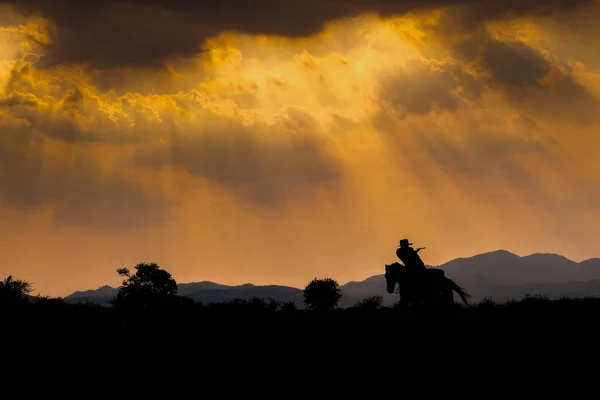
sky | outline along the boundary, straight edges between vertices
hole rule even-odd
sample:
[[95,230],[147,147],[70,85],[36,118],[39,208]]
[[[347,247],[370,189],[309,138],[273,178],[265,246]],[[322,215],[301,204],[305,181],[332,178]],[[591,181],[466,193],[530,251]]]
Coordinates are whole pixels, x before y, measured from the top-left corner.
[[600,232],[600,41],[600,3],[590,0],[477,1],[473,0],[288,0],[124,1],[0,0],[0,275],[32,281],[37,293],[58,296],[122,282],[115,269],[155,261],[180,283],[207,280],[228,284],[280,284],[302,287],[315,277],[331,277],[342,283],[382,273],[385,263],[393,262],[398,241],[406,237],[418,247],[426,264],[438,265],[452,259],[503,248],[517,254],[558,253],[576,261],[597,257]]

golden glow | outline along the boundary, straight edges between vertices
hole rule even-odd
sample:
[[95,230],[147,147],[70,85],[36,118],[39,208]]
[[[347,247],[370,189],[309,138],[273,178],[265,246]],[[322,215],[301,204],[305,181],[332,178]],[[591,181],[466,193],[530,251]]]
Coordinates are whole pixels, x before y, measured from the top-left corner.
[[386,20],[370,15],[330,22],[321,34],[298,39],[225,33],[206,42],[207,51],[190,60],[170,60],[166,69],[136,68],[97,71],[82,65],[38,67],[41,45],[50,41],[43,19],[23,20],[22,24],[0,27],[0,156],[6,157],[0,179],[0,241],[6,246],[0,272],[32,280],[41,292],[60,295],[119,281],[114,269],[152,259],[171,271],[178,281],[216,280],[225,283],[275,283],[302,286],[315,276],[331,276],[343,282],[380,273],[383,263],[393,260],[396,242],[404,236],[427,248],[424,261],[434,265],[452,258],[502,248],[519,253],[558,252],[576,260],[596,256],[594,239],[600,232],[600,165],[597,160],[600,118],[594,110],[600,95],[600,55],[594,54],[583,60],[572,58],[564,47],[554,47],[556,27],[532,18],[489,23],[482,30],[499,43],[517,40],[538,51],[553,67],[538,77],[534,58],[524,51],[526,76],[519,80],[488,64],[481,49],[471,60],[456,46],[483,31],[439,35],[425,28],[441,22],[441,11]]

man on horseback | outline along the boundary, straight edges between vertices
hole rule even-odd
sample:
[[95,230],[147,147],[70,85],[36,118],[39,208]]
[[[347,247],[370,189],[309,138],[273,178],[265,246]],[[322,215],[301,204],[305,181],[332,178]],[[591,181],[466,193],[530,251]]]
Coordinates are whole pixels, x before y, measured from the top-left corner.
[[426,269],[425,265],[418,254],[418,252],[424,248],[413,249],[412,246],[408,239],[401,239],[399,243],[399,247],[397,248],[396,253],[397,257],[401,260],[404,265],[410,268],[413,268],[417,271]]
[[412,272],[411,276],[413,277],[416,291],[417,290],[424,295],[429,288],[427,285],[427,269],[424,263],[418,254],[418,252],[424,248],[413,249],[412,246],[408,239],[403,239],[399,241],[399,246],[396,251],[396,255],[404,265],[407,268]]

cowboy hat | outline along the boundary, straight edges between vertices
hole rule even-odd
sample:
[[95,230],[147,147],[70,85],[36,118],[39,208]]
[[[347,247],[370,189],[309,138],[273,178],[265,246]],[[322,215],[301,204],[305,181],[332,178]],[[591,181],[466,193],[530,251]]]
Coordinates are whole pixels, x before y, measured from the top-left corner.
[[412,243],[410,243],[408,239],[401,239],[399,242],[399,247],[404,246],[402,245],[407,245],[409,246],[414,244]]

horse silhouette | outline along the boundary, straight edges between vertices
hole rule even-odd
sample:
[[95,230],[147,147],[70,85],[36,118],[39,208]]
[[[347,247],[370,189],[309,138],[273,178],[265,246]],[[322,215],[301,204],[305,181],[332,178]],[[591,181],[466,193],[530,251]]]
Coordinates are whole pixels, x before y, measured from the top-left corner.
[[412,270],[397,262],[385,266],[385,276],[387,284],[387,292],[391,294],[395,291],[396,284],[399,284],[400,305],[405,306],[411,305],[442,306],[446,307],[454,305],[453,291],[457,293],[465,304],[468,305],[468,299],[472,296],[446,276],[443,270],[436,268],[427,268],[424,275],[425,281],[423,286],[419,286],[416,281],[417,278]]

